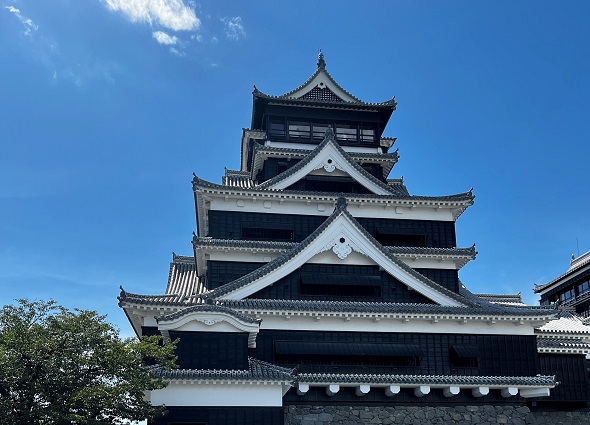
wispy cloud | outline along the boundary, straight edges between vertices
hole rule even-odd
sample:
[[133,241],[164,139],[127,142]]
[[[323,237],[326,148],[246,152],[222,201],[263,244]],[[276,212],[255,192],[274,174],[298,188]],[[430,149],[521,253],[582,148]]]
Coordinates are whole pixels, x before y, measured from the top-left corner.
[[200,21],[196,15],[193,8],[184,4],[182,0],[104,0],[108,8],[113,11],[119,11],[129,18],[133,22],[145,22],[151,24],[157,24],[165,28],[175,31],[187,31],[199,29]]
[[176,36],[171,36],[168,34],[162,31],[154,31],[152,35],[155,40],[159,43],[165,45],[173,45],[177,43],[178,39]]
[[241,17],[232,17],[234,18],[227,17],[221,19],[225,26],[225,33],[227,38],[233,40],[237,40],[242,37],[246,37],[246,33],[242,21]]
[[24,35],[30,37],[33,32],[38,30],[38,26],[30,19],[22,15],[21,11],[13,6],[4,6],[4,8],[13,14],[20,21],[24,28]]
[[85,59],[81,61],[77,58],[72,59],[61,52],[59,45],[47,31],[40,27],[31,19],[19,9],[14,6],[0,6],[0,12],[5,10],[16,18],[22,25],[24,29],[23,33],[26,37],[23,41],[22,54],[32,58],[35,62],[48,70],[52,82],[66,81],[82,88],[90,80],[99,80],[111,83],[115,82],[115,75],[120,72],[120,67],[114,63],[101,63],[100,61]]

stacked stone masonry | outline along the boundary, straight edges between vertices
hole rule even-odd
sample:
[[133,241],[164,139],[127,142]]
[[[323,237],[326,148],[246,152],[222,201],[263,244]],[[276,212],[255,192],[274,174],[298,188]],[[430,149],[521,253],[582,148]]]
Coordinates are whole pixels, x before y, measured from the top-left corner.
[[475,424],[480,425],[494,425],[498,424],[517,425],[577,425],[590,424],[590,412],[584,411],[532,411],[526,406],[486,406],[425,407],[411,406],[396,407],[328,406],[289,406],[285,408],[285,425],[321,425],[394,424],[419,425],[442,424],[467,425]]

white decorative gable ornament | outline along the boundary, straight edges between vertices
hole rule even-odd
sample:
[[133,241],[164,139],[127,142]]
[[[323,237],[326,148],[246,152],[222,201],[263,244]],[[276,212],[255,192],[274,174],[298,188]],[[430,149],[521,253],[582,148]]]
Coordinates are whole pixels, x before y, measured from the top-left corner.
[[339,237],[335,242],[333,248],[332,246],[332,251],[341,259],[345,259],[352,251],[352,247],[347,243],[346,238],[342,237]]

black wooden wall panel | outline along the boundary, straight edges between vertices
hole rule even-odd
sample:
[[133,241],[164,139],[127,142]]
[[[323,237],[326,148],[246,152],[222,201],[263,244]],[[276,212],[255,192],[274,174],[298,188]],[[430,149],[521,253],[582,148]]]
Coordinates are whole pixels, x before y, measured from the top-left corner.
[[[304,264],[302,267],[268,287],[264,288],[248,297],[256,299],[294,299],[334,301],[340,300],[357,301],[391,302],[406,303],[423,303],[428,304],[433,302],[416,291],[408,290],[407,286],[388,274],[379,270],[379,266],[358,266],[319,264]],[[302,295],[300,290],[301,274],[323,275],[349,275],[354,281],[354,276],[378,276],[381,280],[381,297],[363,298],[353,294],[347,297],[346,286],[342,286],[342,291],[337,295]]]
[[360,217],[355,219],[375,237],[378,228],[390,229],[401,233],[414,234],[423,234],[426,236],[425,247],[438,247],[449,248],[456,247],[456,241],[455,226],[454,222],[442,221],[389,219],[367,218]]
[[242,239],[242,222],[267,223],[276,223],[282,226],[289,225],[293,226],[294,234],[294,241],[299,242],[304,239],[321,225],[327,218],[326,216],[308,216],[258,213],[218,211],[209,211],[209,236],[214,238],[229,239]]
[[[284,424],[284,411],[282,407],[190,407],[166,406],[167,414],[164,416],[153,421],[148,422],[149,425],[178,425],[182,424],[191,425],[280,425]],[[243,389],[247,392],[247,387]]]
[[[419,369],[413,373],[439,375],[491,375],[534,376],[540,373],[540,369],[535,336],[501,335],[426,334],[412,333],[386,333],[303,331],[283,331],[261,330],[257,338],[257,348],[249,350],[251,356],[270,362],[275,362],[274,349],[274,341],[338,342],[343,343],[390,343],[418,345],[424,352]],[[477,345],[480,354],[479,367],[456,369],[451,366],[450,351],[452,345]],[[380,367],[366,367],[366,373],[387,373],[387,369]],[[347,369],[346,365],[337,367],[341,371],[356,371],[353,364]],[[400,331],[405,326],[412,326],[399,323]],[[398,373],[395,369],[391,373]]]
[[457,293],[459,292],[459,285],[458,272],[457,270],[439,269],[424,269],[416,268],[415,270],[423,275],[428,278],[450,290]]
[[[328,218],[324,216],[316,216],[280,214],[270,214],[211,210],[209,214],[209,237],[225,239],[242,239],[242,223],[276,223],[282,226],[288,225],[293,227],[294,235],[294,241],[299,242],[308,236]],[[454,222],[441,221],[362,218],[356,220],[375,237],[378,228],[388,229],[406,234],[425,234],[425,246],[450,248],[456,246],[456,239]]]
[[248,369],[248,333],[191,332],[175,331],[169,331],[171,340],[179,339],[177,346],[176,353],[178,357],[177,363],[180,369]]
[[541,373],[545,375],[556,375],[560,385],[551,390],[551,396],[538,399],[542,402],[586,402],[590,399],[590,395],[588,385],[588,372],[586,368],[585,355],[551,354],[539,354],[540,361]]
[[237,279],[251,272],[264,265],[266,263],[256,262],[258,263],[242,262],[218,261],[213,261],[209,260],[207,263],[208,267],[207,272],[207,288],[211,290]]

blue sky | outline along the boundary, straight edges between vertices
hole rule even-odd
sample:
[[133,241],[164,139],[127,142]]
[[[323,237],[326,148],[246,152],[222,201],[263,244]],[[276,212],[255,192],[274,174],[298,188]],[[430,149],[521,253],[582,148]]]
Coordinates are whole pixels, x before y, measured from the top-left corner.
[[250,125],[252,85],[268,94],[282,94],[301,84],[315,69],[318,47],[324,51],[329,72],[348,91],[366,101],[383,101],[395,95],[399,105],[384,135],[396,137],[401,158],[390,177],[403,177],[412,195],[445,195],[473,189],[477,200],[456,222],[459,246],[477,245],[479,256],[459,273],[464,283],[475,292],[522,293],[528,303],[537,302],[531,288],[566,271],[571,253],[590,251],[589,141],[590,91],[590,3],[584,1],[470,2],[215,1],[159,0],[0,0],[0,304],[19,298],[54,299],[67,306],[98,310],[127,334],[132,332],[116,302],[119,284],[134,293],[163,293],[172,252],[190,255],[195,219],[191,180],[193,170],[203,178],[219,183],[225,167],[238,169],[241,129]]

